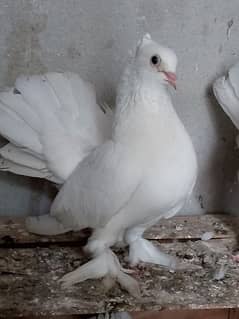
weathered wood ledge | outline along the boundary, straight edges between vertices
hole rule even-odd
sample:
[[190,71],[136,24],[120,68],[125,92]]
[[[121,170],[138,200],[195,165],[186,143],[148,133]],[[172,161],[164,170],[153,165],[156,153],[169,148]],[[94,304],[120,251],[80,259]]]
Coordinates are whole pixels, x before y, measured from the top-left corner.
[[[170,272],[162,267],[149,266],[138,272],[137,278],[140,283],[142,292],[142,301],[139,302],[117,287],[107,293],[103,289],[100,281],[88,281],[66,290],[62,289],[58,281],[62,275],[76,268],[85,260],[80,245],[82,238],[78,233],[49,237],[37,236],[27,233],[24,227],[23,220],[4,218],[0,219],[0,317],[23,316],[55,316],[81,314],[92,314],[110,311],[139,311],[169,309],[194,309],[235,308],[239,307],[239,265],[232,257],[238,248],[239,218],[226,215],[205,215],[203,216],[178,217],[162,221],[147,232],[144,236],[153,241],[165,251],[193,264],[202,266],[201,270],[191,271]],[[212,240],[202,241],[201,236],[206,232],[213,232]],[[121,258],[122,264],[126,252],[122,250],[117,252]]]

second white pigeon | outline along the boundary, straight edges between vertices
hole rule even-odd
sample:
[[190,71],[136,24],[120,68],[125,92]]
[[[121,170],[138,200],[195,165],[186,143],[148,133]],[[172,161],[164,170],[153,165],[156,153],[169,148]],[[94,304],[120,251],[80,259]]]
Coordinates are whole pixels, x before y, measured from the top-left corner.
[[[226,75],[219,77],[213,84],[213,91],[216,98],[219,104],[227,115],[238,130],[239,130],[239,62],[235,63],[228,71]],[[239,134],[236,138],[237,147],[239,147]],[[237,173],[237,178],[239,181],[239,170]]]

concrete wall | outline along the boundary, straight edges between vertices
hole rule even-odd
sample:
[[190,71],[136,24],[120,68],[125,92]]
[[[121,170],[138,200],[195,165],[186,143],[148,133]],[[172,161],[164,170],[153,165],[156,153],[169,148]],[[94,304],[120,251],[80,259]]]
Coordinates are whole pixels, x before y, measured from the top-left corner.
[[[235,129],[214,100],[211,90],[211,83],[238,59],[239,51],[239,1],[209,0],[130,0],[0,0],[0,86],[12,85],[18,74],[68,70],[80,72],[83,77],[89,79],[96,85],[99,100],[113,101],[114,91],[125,61],[141,35],[147,31],[158,41],[174,48],[179,58],[178,77],[178,90],[173,95],[175,107],[190,133],[197,151],[200,169],[197,186],[189,204],[183,211],[196,213],[206,211],[235,210],[238,187],[234,182],[238,156],[234,148]],[[0,173],[0,214],[21,214],[45,212],[49,205],[49,194],[54,193],[48,184],[21,177],[16,177],[9,174]]]

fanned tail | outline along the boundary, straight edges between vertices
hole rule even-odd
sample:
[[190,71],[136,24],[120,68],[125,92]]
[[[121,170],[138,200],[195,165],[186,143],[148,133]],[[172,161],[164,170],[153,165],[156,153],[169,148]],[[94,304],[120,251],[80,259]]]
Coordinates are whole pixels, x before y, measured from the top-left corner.
[[95,92],[91,84],[81,79],[79,75],[72,73],[48,73],[44,75],[37,75],[28,77],[24,76],[19,77],[16,81],[15,87],[5,92],[0,93],[0,134],[10,142],[0,149],[1,160],[0,161],[0,170],[9,171],[16,174],[44,178],[57,183],[63,183],[68,177],[79,163],[88,153],[91,149],[100,144],[110,135],[111,127],[111,111],[107,110],[106,115],[96,103],[96,99]]

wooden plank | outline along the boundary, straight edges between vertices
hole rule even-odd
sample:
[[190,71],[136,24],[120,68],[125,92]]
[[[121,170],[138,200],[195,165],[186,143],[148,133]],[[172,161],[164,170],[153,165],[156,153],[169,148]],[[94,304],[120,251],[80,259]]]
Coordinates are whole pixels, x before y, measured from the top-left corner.
[[39,243],[43,244],[50,243],[52,244],[57,243],[69,243],[74,242],[78,243],[84,241],[84,235],[87,235],[87,232],[69,232],[66,234],[54,236],[41,236],[29,233],[25,227],[24,219],[20,218],[0,218],[0,245],[7,245],[11,246],[15,244],[26,244]]
[[[138,271],[137,276],[142,292],[142,300],[137,301],[117,287],[106,294],[100,280],[90,280],[66,290],[61,288],[58,279],[64,274],[74,269],[84,261],[80,250],[75,247],[63,247],[57,246],[34,248],[0,248],[0,314],[7,317],[16,316],[26,316],[30,317],[43,315],[47,316],[102,313],[109,311],[158,311],[162,309],[204,309],[235,308],[239,307],[239,266],[231,257],[236,241],[231,239],[216,239],[206,242],[194,241],[165,243],[159,244],[163,250],[184,260],[202,266],[201,270],[195,271],[186,271],[170,272],[163,268],[152,265],[145,267]],[[214,280],[215,269],[221,264],[225,264],[227,268],[225,277],[221,280]],[[125,251],[119,251],[122,265],[126,266],[124,260]]]
[[[168,311],[170,310],[165,310],[158,312],[138,312],[132,313],[132,319],[176,319],[174,318],[181,319],[228,319],[228,314],[230,310],[226,309],[212,309],[208,310],[179,310],[173,311],[175,310]],[[235,318],[229,318],[232,319],[237,319]]]
[[212,238],[234,238],[237,236],[239,227],[239,217],[233,216],[226,214],[204,214],[206,215],[182,216],[176,216],[170,219],[164,219],[150,229],[144,234],[147,239],[166,239],[201,239],[202,235],[206,232],[212,232],[213,234]]
[[[162,220],[145,233],[145,238],[153,240],[162,240],[160,241],[169,240],[200,239],[204,232],[213,232],[213,238],[235,238],[237,230],[239,229],[239,218],[226,215],[204,215],[200,216],[180,216],[165,220],[167,219]],[[75,233],[71,232],[65,235],[53,236],[39,236],[30,234],[26,231],[23,219],[18,219],[0,218],[0,244],[9,244],[40,243],[62,243],[79,242],[83,241],[84,233],[78,232]]]
[[239,319],[239,309],[230,309],[229,311],[229,315],[228,319]]

